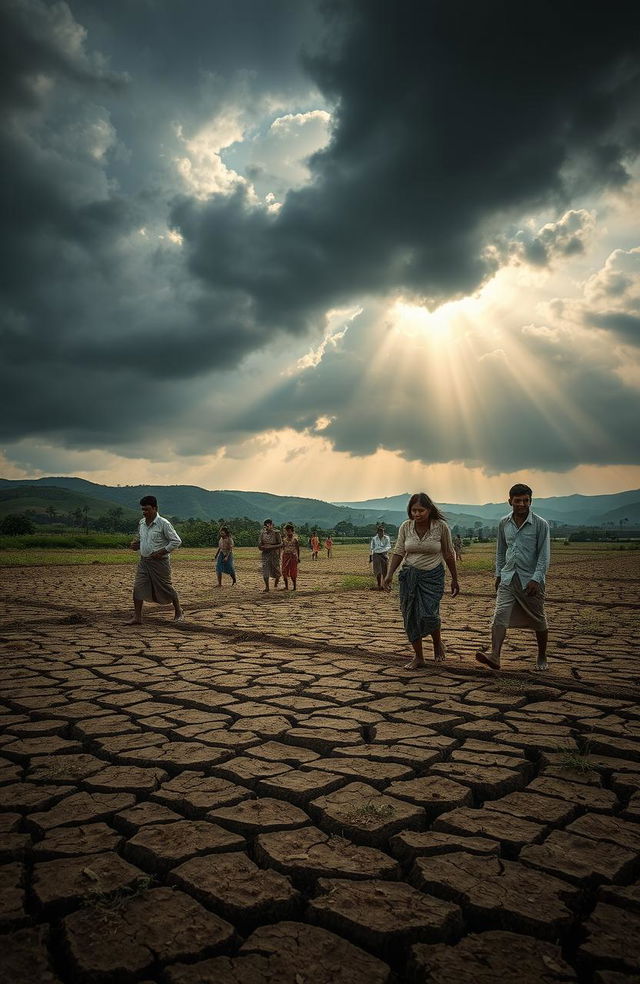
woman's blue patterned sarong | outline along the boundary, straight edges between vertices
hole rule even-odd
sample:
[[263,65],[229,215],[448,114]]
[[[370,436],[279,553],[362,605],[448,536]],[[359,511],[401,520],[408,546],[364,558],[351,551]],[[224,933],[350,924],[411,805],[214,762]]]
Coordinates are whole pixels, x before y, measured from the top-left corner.
[[225,559],[221,550],[216,559],[216,574],[227,574],[234,578],[236,577],[234,566],[233,553],[231,552],[225,561]]
[[443,564],[431,570],[423,570],[405,563],[399,575],[400,606],[408,639],[412,643],[429,635],[442,626],[439,612],[439,603],[444,593],[445,575]]

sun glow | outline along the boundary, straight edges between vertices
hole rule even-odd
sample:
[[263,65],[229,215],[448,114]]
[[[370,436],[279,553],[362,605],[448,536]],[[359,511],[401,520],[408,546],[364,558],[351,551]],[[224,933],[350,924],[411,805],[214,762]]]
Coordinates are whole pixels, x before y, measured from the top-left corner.
[[443,341],[452,336],[456,328],[461,326],[464,320],[463,307],[464,302],[453,302],[443,305],[432,311],[423,306],[397,301],[391,309],[390,315],[394,328],[402,334],[411,337],[423,338]]

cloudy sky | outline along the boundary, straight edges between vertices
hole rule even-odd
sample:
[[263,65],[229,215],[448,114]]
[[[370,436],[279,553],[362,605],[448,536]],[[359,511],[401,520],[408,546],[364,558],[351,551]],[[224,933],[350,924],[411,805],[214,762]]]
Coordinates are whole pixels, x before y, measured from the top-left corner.
[[443,502],[500,500],[513,480],[528,478],[538,494],[598,493],[640,487],[640,5],[628,2],[512,4],[511,0],[188,0],[4,0],[0,12],[1,195],[5,214],[1,267],[1,475],[9,479],[66,473],[109,484],[193,484],[348,500],[425,488]]

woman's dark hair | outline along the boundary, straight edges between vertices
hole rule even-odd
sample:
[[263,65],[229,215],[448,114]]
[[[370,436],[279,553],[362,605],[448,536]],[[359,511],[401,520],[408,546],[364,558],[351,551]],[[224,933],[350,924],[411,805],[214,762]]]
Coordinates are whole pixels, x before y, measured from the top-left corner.
[[220,533],[229,535],[230,532],[229,528],[227,526],[223,526],[221,527],[220,528]]
[[430,510],[430,521],[437,520],[445,521],[445,516],[433,502],[427,494],[423,492],[413,493],[410,499],[407,508],[407,513],[410,519],[411,517],[411,508],[417,503]]
[[157,509],[157,498],[152,495],[146,495],[141,498],[140,503],[141,506],[149,505]]

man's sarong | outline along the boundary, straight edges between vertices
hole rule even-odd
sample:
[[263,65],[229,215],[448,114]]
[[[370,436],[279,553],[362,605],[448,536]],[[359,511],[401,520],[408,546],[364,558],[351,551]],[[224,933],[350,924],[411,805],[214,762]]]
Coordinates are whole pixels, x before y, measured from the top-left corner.
[[165,605],[172,604],[177,598],[177,594],[172,584],[171,575],[171,565],[169,556],[163,556],[158,558],[140,557],[134,584],[133,595],[135,600],[150,601]]
[[262,569],[262,576],[265,578],[278,578],[281,576],[280,563],[280,550],[276,549],[272,549],[262,551],[261,563]]
[[386,576],[388,568],[388,558],[387,554],[379,553],[374,553],[372,556],[372,567],[374,575],[379,575]]
[[233,557],[233,553],[228,554],[226,560],[221,550],[216,557],[216,574],[227,574],[234,578],[235,576],[235,571]]
[[431,634],[441,626],[439,611],[439,604],[444,592],[444,568],[442,564],[431,570],[423,570],[405,563],[399,575],[400,606],[408,639],[411,643]]
[[290,577],[297,580],[298,566],[298,560],[297,555],[298,554],[284,551],[282,555],[282,575],[285,577]]
[[518,575],[514,574],[512,581],[507,585],[500,584],[496,596],[496,603],[493,624],[508,628],[528,628],[537,631],[546,631],[548,627],[544,607],[545,594],[544,585],[540,583],[537,595],[527,595],[522,586]]

